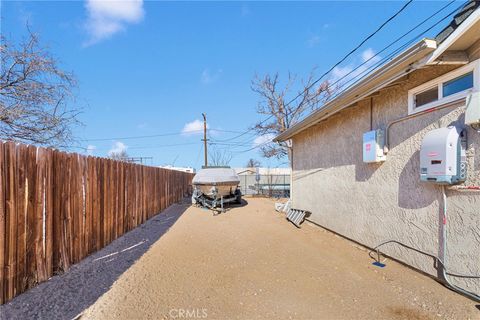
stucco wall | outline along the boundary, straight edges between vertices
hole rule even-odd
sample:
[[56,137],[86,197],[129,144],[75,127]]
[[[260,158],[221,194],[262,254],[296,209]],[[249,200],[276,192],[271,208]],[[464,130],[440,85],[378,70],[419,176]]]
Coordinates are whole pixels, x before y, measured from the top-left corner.
[[[393,125],[390,131],[391,143],[386,162],[379,164],[367,164],[362,162],[362,134],[370,129],[370,120],[373,128],[384,128],[387,122],[408,115],[407,98],[408,90],[451,70],[452,66],[436,66],[414,72],[400,81],[399,85],[383,90],[373,98],[372,115],[368,99],[300,133],[293,138],[293,166],[292,191],[293,207],[312,211],[311,220],[327,228],[370,247],[374,247],[381,242],[393,239],[436,255],[439,253],[439,211],[442,204],[441,188],[437,185],[419,182],[419,150],[423,136],[430,130],[454,123],[462,126],[464,106],[444,109]],[[480,274],[480,193],[448,191],[448,207],[449,205],[447,264],[449,271],[466,274]],[[394,244],[383,246],[382,251],[416,268],[433,275],[437,274],[432,259]],[[480,185],[480,134],[468,127],[468,184]],[[480,293],[480,280],[464,280],[452,277],[452,282],[471,291]]]

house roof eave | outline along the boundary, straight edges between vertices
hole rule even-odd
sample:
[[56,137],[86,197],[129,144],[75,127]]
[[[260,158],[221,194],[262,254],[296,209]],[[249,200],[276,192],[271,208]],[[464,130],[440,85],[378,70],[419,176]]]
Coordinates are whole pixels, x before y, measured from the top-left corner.
[[431,39],[425,38],[403,51],[388,62],[361,79],[334,99],[328,102],[322,107],[318,109],[304,119],[273,139],[274,142],[282,142],[288,140],[295,135],[304,130],[363,99],[368,96],[403,76],[425,65],[425,57],[434,51],[437,47],[436,41]]

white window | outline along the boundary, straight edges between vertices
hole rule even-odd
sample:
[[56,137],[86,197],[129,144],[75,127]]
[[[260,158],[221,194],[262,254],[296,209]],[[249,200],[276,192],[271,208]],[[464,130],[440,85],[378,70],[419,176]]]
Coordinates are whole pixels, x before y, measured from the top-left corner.
[[408,110],[410,114],[426,110],[467,96],[470,92],[480,90],[480,60],[475,61],[419,86],[413,89],[408,92]]

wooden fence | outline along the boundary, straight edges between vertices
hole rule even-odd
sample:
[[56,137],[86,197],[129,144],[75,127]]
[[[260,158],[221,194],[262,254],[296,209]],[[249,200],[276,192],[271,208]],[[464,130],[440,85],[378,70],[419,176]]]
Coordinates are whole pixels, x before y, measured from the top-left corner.
[[75,264],[88,255],[102,248],[126,232],[134,228],[170,205],[178,201],[188,193],[192,174],[100,158],[67,153],[54,150],[0,141],[0,305],[55,274],[66,271],[70,265]]

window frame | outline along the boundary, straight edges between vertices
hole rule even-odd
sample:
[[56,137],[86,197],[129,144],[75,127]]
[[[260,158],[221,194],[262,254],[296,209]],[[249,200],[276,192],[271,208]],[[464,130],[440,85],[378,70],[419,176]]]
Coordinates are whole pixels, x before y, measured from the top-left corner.
[[[480,91],[480,59],[479,59],[472,62],[427,82],[408,91],[408,115],[424,111],[455,100],[465,97],[473,91]],[[443,84],[449,81],[462,76],[473,71],[473,87],[445,97],[443,95]],[[415,95],[436,87],[437,87],[438,93],[438,100],[426,104],[418,107],[415,106]]]

